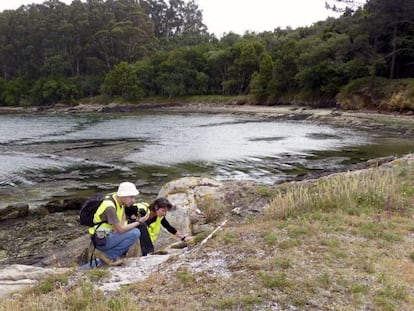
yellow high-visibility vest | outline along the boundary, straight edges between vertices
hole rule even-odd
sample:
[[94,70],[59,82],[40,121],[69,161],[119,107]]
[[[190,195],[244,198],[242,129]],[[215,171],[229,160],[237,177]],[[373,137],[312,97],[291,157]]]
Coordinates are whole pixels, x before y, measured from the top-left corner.
[[[109,198],[104,200],[98,208],[95,214],[94,215],[94,220],[93,218],[94,223],[98,223],[102,221],[101,216],[107,208],[111,206],[115,208],[117,216],[121,223],[121,224],[125,225],[126,223],[124,211],[124,207],[116,200],[116,196],[113,194],[111,194],[112,198],[113,198],[114,202],[110,199]],[[98,225],[89,228],[89,232],[92,236],[95,232],[96,228],[100,229],[113,230],[113,225],[112,225],[105,222],[98,226]]]

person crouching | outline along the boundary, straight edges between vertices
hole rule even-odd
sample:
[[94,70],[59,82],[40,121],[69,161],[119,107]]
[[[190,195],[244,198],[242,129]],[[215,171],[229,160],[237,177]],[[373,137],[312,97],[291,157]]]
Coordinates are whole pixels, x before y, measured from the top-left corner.
[[169,200],[165,198],[158,198],[150,204],[146,203],[136,203],[126,208],[126,214],[130,222],[140,219],[140,220],[148,218],[138,226],[141,233],[140,240],[142,257],[154,252],[154,244],[158,237],[162,226],[170,233],[172,234],[182,241],[187,242],[192,241],[193,237],[181,233],[174,227],[170,224],[166,218],[167,213],[172,210],[173,206]]
[[125,255],[128,250],[140,237],[140,231],[137,227],[146,219],[137,218],[136,222],[127,223],[125,213],[125,208],[132,205],[135,201],[136,197],[139,193],[134,184],[129,182],[124,182],[119,185],[117,192],[110,195],[109,199],[105,199],[100,205],[94,215],[94,223],[100,224],[89,228],[89,233],[95,238],[94,242],[95,248],[100,252],[97,256],[105,263],[112,266],[121,265],[122,261],[121,256]]

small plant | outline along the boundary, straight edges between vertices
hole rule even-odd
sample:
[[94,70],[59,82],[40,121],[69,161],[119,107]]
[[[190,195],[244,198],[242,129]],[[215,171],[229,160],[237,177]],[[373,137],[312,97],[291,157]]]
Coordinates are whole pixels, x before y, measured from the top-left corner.
[[266,232],[264,236],[264,240],[265,240],[267,244],[272,245],[276,244],[277,240],[277,236],[276,233],[272,232]]
[[225,208],[223,204],[219,201],[215,199],[204,199],[203,201],[199,203],[199,208],[203,211],[206,223],[211,223],[219,220],[224,216],[225,212]]
[[106,277],[108,277],[110,276],[110,272],[108,270],[100,269],[89,269],[91,270],[87,270],[86,273],[85,273],[92,282],[96,282]]
[[292,267],[292,264],[290,259],[278,259],[274,261],[274,264],[278,267],[284,269],[288,269]]
[[175,274],[178,280],[179,280],[183,283],[192,283],[195,279],[195,277],[188,267],[182,267]]
[[327,246],[331,248],[336,248],[340,247],[341,243],[338,239],[324,239],[320,241],[321,245]]
[[387,310],[395,310],[395,307],[399,301],[403,301],[407,300],[409,294],[406,288],[402,286],[393,286],[389,284],[388,283],[385,287],[376,291],[374,300],[376,304]]
[[223,236],[223,240],[225,244],[231,244],[235,243],[238,239],[236,233],[230,231],[226,231]]
[[273,190],[269,187],[260,186],[256,187],[257,194],[259,194],[261,196],[271,199],[273,198],[275,194]]
[[109,300],[108,304],[110,308],[110,310],[115,311],[120,311],[125,309],[122,306],[122,301],[120,299],[116,298],[113,298]]
[[368,292],[368,286],[364,284],[353,284],[351,287],[351,292],[354,294],[367,294]]
[[284,249],[284,250],[299,246],[301,246],[302,242],[298,239],[287,239],[283,241],[282,241],[278,244],[278,248],[280,249]]
[[246,306],[258,304],[262,303],[262,298],[256,295],[252,294],[250,295],[242,295],[244,296],[240,297],[240,300],[243,306]]
[[361,261],[361,265],[362,271],[367,272],[365,273],[371,274],[375,273],[376,269],[375,270],[375,265],[373,259],[366,259]]
[[265,273],[261,272],[260,271],[259,276],[262,280],[263,284],[266,288],[274,288],[283,289],[291,287],[292,283],[287,278],[287,277],[286,273],[282,272],[270,273]]
[[43,280],[33,289],[35,293],[40,293],[45,294],[50,292],[67,284],[68,282],[68,275],[66,274],[58,274],[51,276]]
[[67,294],[64,298],[66,307],[67,305],[69,310],[84,310],[93,309],[92,306],[95,306],[95,308],[98,308],[97,303],[105,303],[105,298],[104,293],[100,290],[96,289],[91,283],[87,282],[79,281],[76,288],[72,291]]
[[199,243],[205,239],[209,234],[209,232],[208,231],[205,231],[201,232],[194,236],[194,242],[195,244]]
[[318,280],[322,287],[327,288],[329,288],[332,284],[333,283],[332,278],[330,274],[326,272],[324,272],[324,273],[318,276]]

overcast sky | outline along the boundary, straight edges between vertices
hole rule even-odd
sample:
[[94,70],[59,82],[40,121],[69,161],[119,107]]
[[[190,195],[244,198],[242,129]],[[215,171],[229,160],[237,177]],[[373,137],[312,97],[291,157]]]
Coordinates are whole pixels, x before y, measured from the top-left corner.
[[[324,20],[330,16],[337,17],[338,14],[325,9],[325,0],[197,0],[199,8],[203,11],[203,19],[210,33],[214,33],[220,37],[223,33],[227,33],[231,31],[242,35],[246,31],[253,31],[257,32],[266,31],[273,31],[276,27],[284,28],[289,27],[296,28],[300,26],[309,26],[318,21]],[[0,11],[8,9],[16,9],[22,5],[34,3],[43,3],[45,0],[0,0]],[[72,0],[59,0],[69,5]]]

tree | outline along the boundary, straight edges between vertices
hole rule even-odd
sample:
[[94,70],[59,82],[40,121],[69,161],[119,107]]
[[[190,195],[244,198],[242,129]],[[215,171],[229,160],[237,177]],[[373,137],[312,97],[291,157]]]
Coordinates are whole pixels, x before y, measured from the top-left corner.
[[373,0],[368,2],[366,7],[370,14],[369,16],[372,27],[371,29],[375,44],[379,52],[385,53],[385,57],[389,65],[389,78],[397,78],[401,76],[406,76],[404,67],[408,65],[413,69],[414,51],[414,41],[412,37],[414,33],[414,2],[410,0]]
[[105,77],[102,87],[103,92],[111,97],[115,96],[119,96],[125,99],[130,100],[134,100],[143,98],[145,92],[141,86],[137,73],[134,66],[130,65],[126,62],[121,62],[112,69]]
[[155,35],[160,38],[168,38],[180,35],[184,35],[198,33],[206,33],[207,28],[202,21],[202,13],[199,9],[197,3],[193,0],[186,2],[179,0],[169,0],[168,4],[162,0],[140,0],[139,2],[149,17],[150,15],[155,27]]
[[[359,1],[349,0],[337,0],[334,2],[345,4],[348,11],[355,12],[366,12],[367,25],[370,36],[370,43],[376,52],[382,54],[389,67],[388,72],[388,78],[410,77],[414,75],[414,41],[412,37],[414,33],[414,2],[411,0],[369,0],[364,4]],[[327,4],[328,7],[336,9],[335,5],[331,5]],[[351,10],[350,7],[360,7],[356,10]],[[377,63],[382,64],[381,59]],[[382,72],[376,72],[378,75]]]
[[259,41],[247,40],[245,41],[239,41],[234,44],[231,49],[234,61],[229,67],[228,72],[228,78],[223,81],[223,87],[226,93],[239,95],[248,93],[249,91],[250,80],[254,72],[259,70],[261,56],[264,51],[264,46]]
[[31,89],[31,100],[36,104],[42,105],[55,103],[61,101],[72,101],[79,98],[79,92],[76,84],[71,81],[65,77],[44,77],[36,81]]
[[346,61],[346,54],[342,51],[347,51],[351,49],[351,44],[347,35],[330,32],[323,34],[310,37],[300,43],[302,52],[299,57],[298,62],[298,71],[295,78],[299,85],[302,89],[315,95],[326,96],[333,99],[340,87],[344,82],[344,78],[343,65]]
[[252,77],[251,82],[251,87],[250,85],[251,92],[255,97],[259,103],[264,103],[272,94],[274,90],[274,86],[275,82],[273,77],[274,71],[274,64],[270,54],[264,52],[260,66],[259,72],[255,72]]
[[205,73],[205,65],[206,61],[202,47],[183,47],[167,53],[163,53],[164,57],[158,57],[161,61],[157,67],[156,73],[155,84],[161,95],[171,97],[175,96],[196,95],[204,94],[208,88],[208,77]]

